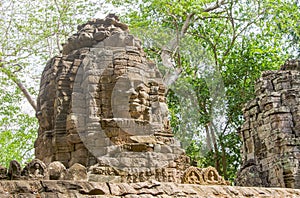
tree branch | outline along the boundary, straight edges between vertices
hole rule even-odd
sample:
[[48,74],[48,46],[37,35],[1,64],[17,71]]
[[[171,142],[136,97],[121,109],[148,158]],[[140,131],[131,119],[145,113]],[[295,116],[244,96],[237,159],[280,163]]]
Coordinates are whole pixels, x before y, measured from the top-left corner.
[[177,27],[177,34],[176,38],[172,39],[169,44],[163,47],[161,54],[162,62],[165,67],[169,68],[169,70],[165,76],[164,77],[164,81],[167,87],[173,83],[177,80],[182,70],[181,66],[180,66],[176,68],[174,64],[175,61],[174,61],[172,56],[175,51],[175,54],[179,46],[180,39],[184,36],[187,31],[191,21],[195,13],[191,13],[189,14],[188,14],[185,21],[181,28],[180,33],[179,32]]
[[12,79],[17,85],[22,92],[26,98],[27,100],[35,111],[37,110],[37,107],[35,102],[32,98],[28,91],[22,83],[22,82],[15,77],[12,78]]
[[6,75],[10,79],[15,83],[22,92],[27,100],[35,111],[37,110],[37,107],[35,102],[32,98],[30,94],[23,84],[17,77],[13,72],[11,72],[5,71],[5,67],[3,62],[4,61],[0,60],[0,71]]
[[60,35],[61,23],[62,20],[63,22],[62,18],[62,14],[64,11],[65,10],[61,10],[59,4],[58,5],[57,0],[54,0],[58,13],[60,20],[57,20],[57,32],[55,32],[56,42],[57,48],[59,53],[60,51],[61,53]]
[[217,0],[216,4],[211,7],[209,7],[203,10],[203,12],[210,12],[216,9],[225,4],[226,4],[225,0],[221,0],[220,2],[218,1]]
[[186,33],[192,19],[195,14],[196,13],[192,13],[188,15],[182,27],[180,36],[183,37],[185,33]]
[[230,10],[228,14],[229,15],[228,19],[230,22],[232,29],[233,33],[230,43],[228,47],[224,53],[222,58],[222,62],[221,65],[224,61],[224,57],[225,58],[232,48],[238,35],[236,33],[235,24],[232,11],[232,6],[231,4]]
[[[164,81],[167,87],[173,83],[177,80],[179,76],[182,71],[182,69],[180,65],[176,68],[174,64],[174,60],[172,56],[175,51],[175,54],[178,48],[180,40],[186,33],[193,18],[195,14],[196,13],[191,13],[189,14],[188,14],[181,28],[180,32],[180,34],[177,26],[177,37],[170,41],[169,45],[163,47],[161,54],[162,62],[165,67],[169,68],[169,70],[164,77]],[[226,4],[225,0],[221,0],[220,2],[218,1],[212,6],[207,8],[202,11],[204,12],[210,12],[217,9],[218,8],[223,5]],[[176,22],[177,21],[176,17],[170,14],[173,18]]]

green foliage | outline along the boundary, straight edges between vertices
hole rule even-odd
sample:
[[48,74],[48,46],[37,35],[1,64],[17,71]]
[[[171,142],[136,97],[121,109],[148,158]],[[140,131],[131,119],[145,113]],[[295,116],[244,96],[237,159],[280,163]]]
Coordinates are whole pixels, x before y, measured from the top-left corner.
[[0,146],[1,150],[0,161],[0,165],[8,167],[9,162],[12,160],[17,160],[23,164],[33,158],[33,147],[34,141],[36,137],[37,131],[37,121],[35,117],[23,112],[21,106],[17,105],[24,103],[21,93],[18,89],[9,90],[5,89],[12,86],[11,82],[6,78],[1,78],[0,82],[3,87],[0,88],[0,101],[1,105],[0,112]]
[[[168,74],[169,68],[163,67],[163,61],[160,56],[163,49],[172,50],[172,60],[176,67],[182,70],[181,74],[169,89],[168,94],[168,101],[172,126],[175,134],[182,142],[191,158],[199,162],[199,166],[213,165],[226,179],[233,180],[240,161],[239,148],[240,142],[236,132],[243,121],[241,111],[244,104],[254,96],[254,83],[260,76],[262,71],[276,69],[289,57],[299,57],[299,2],[274,0],[260,1],[215,1],[193,0],[186,1],[170,0],[156,1],[158,0],[128,1],[117,0],[112,2],[116,5],[125,5],[133,9],[121,17],[129,23],[135,34],[143,40],[146,51],[163,69],[163,74]],[[172,42],[176,39],[182,41],[176,47]]]
[[[278,38],[282,37],[287,41],[283,47],[288,49],[291,58],[300,58],[300,17],[299,13],[300,9],[300,0],[295,0],[297,1],[280,1],[278,4],[275,0],[272,5],[272,8],[268,12],[270,18],[269,23],[272,24],[273,28],[268,31],[268,34],[274,34],[272,35]],[[278,31],[280,34],[275,35]]]
[[[4,4],[0,8],[1,11],[5,17],[0,19],[2,23],[1,22],[0,32],[2,36],[0,51],[4,60],[8,63],[18,63],[24,67],[29,64],[32,64],[31,58],[44,62],[55,54],[59,54],[62,47],[61,45],[74,30],[77,26],[88,18],[94,15],[99,7],[94,3],[90,1],[76,0],[66,0],[60,1],[54,0],[50,1],[40,0],[35,0],[33,4],[31,1],[16,0],[18,1],[4,1]],[[91,14],[89,15],[80,15],[84,11]]]
[[[234,182],[234,179],[236,175],[236,172],[239,167],[241,162],[240,155],[240,147],[241,145],[239,137],[235,135],[235,132],[229,132],[228,134],[219,136],[218,141],[218,149],[219,153],[218,154],[217,159],[221,165],[220,171],[226,179],[230,181],[230,182]],[[215,159],[215,152],[212,150],[208,150],[210,151],[205,152],[204,151],[205,155],[201,156],[198,155],[198,164],[202,167],[215,166],[215,161],[210,159]],[[187,150],[188,153],[192,152],[192,149],[191,151]],[[200,148],[195,149],[200,151],[201,147]],[[225,162],[221,161],[225,159]]]
[[[11,159],[15,159],[23,163],[33,157],[33,143],[36,137],[38,128],[35,113],[26,103],[25,98],[15,83],[21,83],[32,95],[36,95],[38,87],[38,80],[41,72],[49,58],[60,53],[62,48],[62,44],[75,30],[77,25],[90,18],[98,11],[101,4],[94,1],[76,0],[53,0],[49,1],[41,0],[28,1],[22,0],[17,0],[11,1],[5,0],[0,2],[0,10],[2,14],[0,17],[0,33],[1,35],[0,46],[0,147],[2,152],[0,155],[0,165],[7,165]],[[34,97],[29,99],[35,100]]]
[[288,57],[288,54],[284,53],[280,48],[280,42],[271,44],[270,40],[266,40],[262,35],[257,35],[253,36],[244,36],[242,40],[237,42],[224,62],[226,66],[226,72],[222,72],[222,77],[224,84],[226,88],[226,94],[228,102],[228,110],[227,114],[231,121],[236,127],[240,126],[242,121],[240,117],[242,114],[242,109],[244,104],[248,101],[253,98],[255,81],[260,77],[262,71],[278,69]]

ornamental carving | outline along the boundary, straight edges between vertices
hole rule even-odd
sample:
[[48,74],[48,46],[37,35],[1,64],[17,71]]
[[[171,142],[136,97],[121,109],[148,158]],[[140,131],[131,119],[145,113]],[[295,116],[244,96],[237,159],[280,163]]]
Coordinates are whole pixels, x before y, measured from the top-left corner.
[[230,184],[226,181],[225,181],[223,177],[219,175],[217,171],[214,167],[200,168],[192,166],[185,170],[185,171],[183,175],[182,182],[182,183],[191,184],[210,185],[227,185]]

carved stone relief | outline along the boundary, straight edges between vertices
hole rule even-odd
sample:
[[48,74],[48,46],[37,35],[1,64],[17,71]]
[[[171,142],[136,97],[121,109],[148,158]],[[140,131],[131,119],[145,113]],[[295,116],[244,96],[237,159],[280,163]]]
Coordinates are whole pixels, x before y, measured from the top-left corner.
[[224,178],[219,175],[217,171],[214,167],[201,168],[190,166],[192,167],[187,168],[183,174],[182,183],[190,184],[209,185],[229,185],[229,183],[228,182],[224,180]]

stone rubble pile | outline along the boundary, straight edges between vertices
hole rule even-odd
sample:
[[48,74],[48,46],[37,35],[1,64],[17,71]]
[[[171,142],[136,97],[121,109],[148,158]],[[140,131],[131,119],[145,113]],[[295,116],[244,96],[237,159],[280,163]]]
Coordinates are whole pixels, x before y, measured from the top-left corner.
[[[168,168],[156,168],[154,173],[150,172],[141,172],[143,171],[133,173],[118,169],[114,167],[104,166],[104,167],[96,165],[89,168],[77,163],[73,164],[70,168],[66,168],[61,162],[57,161],[51,162],[48,166],[38,159],[35,159],[25,165],[24,169],[16,160],[11,161],[8,169],[0,166],[0,180],[60,180],[83,181],[87,181],[105,183],[105,182],[116,183],[136,183],[149,181],[166,182],[207,185],[228,185],[228,182],[223,179],[218,173],[216,169],[212,167],[204,168],[199,168],[191,166],[184,171],[183,175],[177,174],[176,169],[171,169],[176,172],[168,172]],[[122,180],[118,180],[115,178],[121,178]]]
[[236,185],[249,186],[254,186],[300,188],[300,61],[292,60],[283,65],[279,71],[269,71],[263,72],[262,76],[255,85],[255,97],[252,101],[248,102],[244,109],[244,115],[245,121],[241,129],[240,133],[243,143],[242,149],[243,165],[237,176]]
[[35,159],[30,162],[26,164],[26,165],[23,169],[20,164],[16,160],[11,161],[8,169],[0,166],[0,180],[64,180],[83,181],[87,181],[87,169],[83,165],[76,163],[68,169],[60,162],[56,161],[51,163],[47,165],[38,159]]

